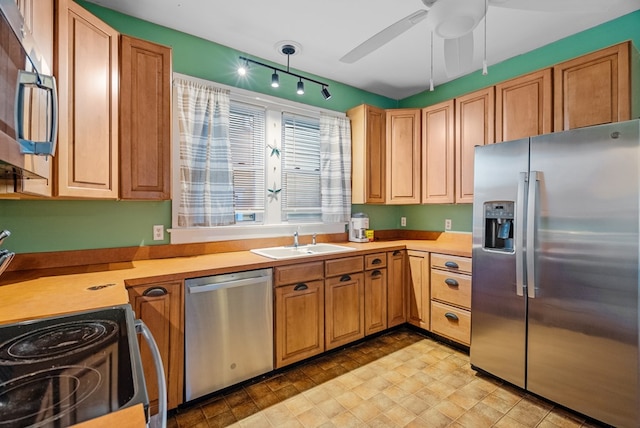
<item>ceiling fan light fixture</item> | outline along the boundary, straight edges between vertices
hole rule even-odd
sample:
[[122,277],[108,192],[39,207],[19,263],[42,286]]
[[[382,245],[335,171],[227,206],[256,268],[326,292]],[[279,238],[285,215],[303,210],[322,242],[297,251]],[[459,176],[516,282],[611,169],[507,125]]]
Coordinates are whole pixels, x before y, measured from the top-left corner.
[[478,24],[485,14],[485,2],[476,0],[471,1],[467,0],[441,0],[436,2],[430,10],[426,20],[428,25],[440,38],[449,39],[460,37],[473,30]]

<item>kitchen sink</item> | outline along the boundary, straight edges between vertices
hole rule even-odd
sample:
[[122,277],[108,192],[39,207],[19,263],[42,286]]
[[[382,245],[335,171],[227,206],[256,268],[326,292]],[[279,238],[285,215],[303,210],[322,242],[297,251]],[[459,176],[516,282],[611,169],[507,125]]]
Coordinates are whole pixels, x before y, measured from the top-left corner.
[[300,245],[298,247],[288,246],[273,247],[258,249],[253,249],[249,251],[259,255],[277,260],[282,259],[305,257],[317,255],[329,254],[352,251],[356,249],[355,248],[333,244],[320,243],[322,244]]

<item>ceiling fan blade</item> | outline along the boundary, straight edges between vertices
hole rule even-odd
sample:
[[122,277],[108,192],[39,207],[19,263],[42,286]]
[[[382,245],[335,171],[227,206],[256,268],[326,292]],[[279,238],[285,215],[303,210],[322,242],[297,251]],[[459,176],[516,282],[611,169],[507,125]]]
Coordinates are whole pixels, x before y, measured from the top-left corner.
[[516,9],[547,12],[578,12],[587,13],[600,12],[609,9],[613,3],[619,2],[621,0],[538,0],[534,1],[530,0],[489,0],[489,4],[493,6]]
[[444,58],[446,74],[451,77],[465,73],[471,70],[473,57],[473,33],[470,32],[460,37],[453,39],[444,39]]
[[374,51],[408,30],[427,17],[428,10],[419,10],[400,20],[381,31],[365,41],[342,57],[339,61],[346,63],[353,63]]

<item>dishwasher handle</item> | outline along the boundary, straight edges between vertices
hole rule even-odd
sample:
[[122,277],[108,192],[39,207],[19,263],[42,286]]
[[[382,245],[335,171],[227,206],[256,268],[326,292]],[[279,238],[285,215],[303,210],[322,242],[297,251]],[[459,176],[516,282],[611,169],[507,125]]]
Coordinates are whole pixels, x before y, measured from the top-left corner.
[[158,347],[149,328],[146,325],[140,318],[134,321],[135,328],[137,333],[141,334],[147,343],[151,351],[156,371],[158,387],[158,413],[150,417],[149,426],[151,428],[166,428],[167,422],[167,395],[165,375],[160,352]]
[[224,282],[205,285],[198,285],[188,286],[188,290],[190,294],[194,294],[212,291],[237,287],[258,284],[263,284],[271,278],[268,276],[261,276],[259,277],[255,277]]

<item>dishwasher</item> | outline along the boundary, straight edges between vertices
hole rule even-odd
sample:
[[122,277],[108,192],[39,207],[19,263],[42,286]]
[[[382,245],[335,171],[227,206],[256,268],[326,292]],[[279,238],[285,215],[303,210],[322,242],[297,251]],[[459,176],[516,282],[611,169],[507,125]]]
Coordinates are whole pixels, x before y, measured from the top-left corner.
[[273,370],[273,317],[272,268],[189,279],[185,280],[185,397],[187,401],[197,398]]

